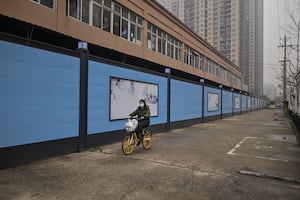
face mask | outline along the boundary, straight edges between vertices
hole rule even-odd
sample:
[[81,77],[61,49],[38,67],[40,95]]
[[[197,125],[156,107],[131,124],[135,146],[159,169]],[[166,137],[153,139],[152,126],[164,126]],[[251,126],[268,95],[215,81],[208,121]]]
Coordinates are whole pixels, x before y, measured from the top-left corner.
[[139,104],[140,107],[144,107],[144,104],[142,103]]

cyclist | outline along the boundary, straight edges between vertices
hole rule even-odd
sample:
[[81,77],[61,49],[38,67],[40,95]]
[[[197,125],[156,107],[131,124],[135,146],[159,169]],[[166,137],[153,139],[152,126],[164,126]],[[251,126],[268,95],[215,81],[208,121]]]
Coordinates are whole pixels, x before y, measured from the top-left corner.
[[[132,116],[138,116],[138,126],[136,130],[137,134],[138,137],[141,142],[143,140],[143,136],[142,131],[143,129],[149,126],[150,122],[150,110],[148,104],[147,106],[145,100],[141,99],[140,101],[139,99],[139,105],[137,109],[133,112],[130,115],[129,113],[129,118],[132,118]],[[138,145],[141,143],[139,142],[137,145]]]

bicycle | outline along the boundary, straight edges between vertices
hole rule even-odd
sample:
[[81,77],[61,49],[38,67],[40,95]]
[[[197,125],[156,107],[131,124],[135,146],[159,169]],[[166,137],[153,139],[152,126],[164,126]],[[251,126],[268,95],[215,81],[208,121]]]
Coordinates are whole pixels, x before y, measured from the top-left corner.
[[122,150],[125,155],[129,155],[132,154],[139,142],[142,143],[143,148],[146,150],[150,149],[152,145],[152,133],[145,128],[145,129],[142,130],[143,137],[144,135],[142,142],[138,137],[136,131],[137,125],[138,127],[138,122],[137,120],[133,118],[134,119],[128,119],[128,122],[125,123],[125,129],[128,134],[122,141]]

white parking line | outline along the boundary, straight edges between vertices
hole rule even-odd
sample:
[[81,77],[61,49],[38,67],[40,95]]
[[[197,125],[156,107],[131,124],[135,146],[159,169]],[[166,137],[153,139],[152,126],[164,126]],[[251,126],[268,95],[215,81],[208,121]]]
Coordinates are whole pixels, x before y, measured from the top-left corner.
[[227,154],[232,155],[236,155],[249,157],[262,159],[276,161],[289,162],[289,160],[281,159],[273,158],[269,157],[248,155],[240,154],[234,152],[248,139],[257,139],[257,137],[246,137],[244,138],[236,145],[229,151],[228,150]]
[[[251,157],[256,158],[268,160],[275,161],[289,162],[289,160],[281,159],[274,158],[261,156],[256,156],[246,155],[247,157]],[[242,155],[240,154],[235,154],[238,155]]]
[[236,145],[228,152],[227,153],[227,154],[232,155],[236,154],[234,153],[237,149],[238,148],[248,139],[256,139],[256,137],[246,137],[242,140]]

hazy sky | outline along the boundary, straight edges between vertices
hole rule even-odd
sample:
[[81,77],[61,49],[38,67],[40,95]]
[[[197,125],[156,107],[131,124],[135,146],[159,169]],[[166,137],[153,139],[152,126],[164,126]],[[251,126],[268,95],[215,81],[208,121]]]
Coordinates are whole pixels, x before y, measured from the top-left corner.
[[[289,39],[288,44],[296,45],[297,43],[296,36],[286,32],[285,29],[289,29],[289,25],[291,24],[291,20],[287,14],[287,9],[291,10],[294,13],[296,20],[300,20],[300,15],[299,10],[293,9],[300,6],[300,0],[264,0],[264,84],[272,84],[277,85],[281,82],[277,79],[281,72],[282,66],[279,62],[279,60],[283,60],[283,48],[279,49],[278,46],[283,44],[283,40],[279,40],[286,34]],[[291,59],[295,59],[296,55],[293,50],[289,49],[288,53],[291,54]]]

